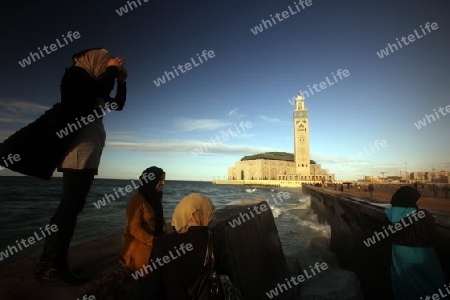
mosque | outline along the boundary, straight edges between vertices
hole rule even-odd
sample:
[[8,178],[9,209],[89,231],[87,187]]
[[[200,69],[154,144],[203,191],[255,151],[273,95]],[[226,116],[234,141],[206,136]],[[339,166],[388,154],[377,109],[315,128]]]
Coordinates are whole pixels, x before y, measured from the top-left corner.
[[[328,182],[334,182],[334,174],[329,174],[327,170],[322,169],[321,165],[310,159],[310,139],[309,132],[308,111],[305,107],[305,100],[299,92],[295,102],[295,107],[293,116],[294,134],[294,154],[283,152],[270,152],[242,157],[240,161],[236,162],[234,167],[228,168],[228,183],[245,184],[259,184],[264,185],[266,180],[268,185],[273,185],[268,181],[290,182],[294,185],[301,185],[301,183]],[[215,182],[224,184],[226,182]]]

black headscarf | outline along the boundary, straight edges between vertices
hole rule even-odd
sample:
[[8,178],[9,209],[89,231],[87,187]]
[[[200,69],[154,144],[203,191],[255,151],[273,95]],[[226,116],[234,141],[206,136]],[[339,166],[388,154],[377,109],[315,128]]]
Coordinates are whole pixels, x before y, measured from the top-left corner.
[[155,189],[157,184],[163,177],[165,173],[164,173],[163,169],[153,166],[143,172],[139,179],[143,185],[139,187],[139,192],[144,196],[146,201],[150,204],[155,214],[155,231],[154,236],[160,236],[163,232],[163,208],[162,204],[163,192],[159,192]]
[[403,207],[413,207],[417,208],[417,201],[420,199],[421,195],[419,191],[410,186],[401,186],[394,194],[390,202],[392,206]]

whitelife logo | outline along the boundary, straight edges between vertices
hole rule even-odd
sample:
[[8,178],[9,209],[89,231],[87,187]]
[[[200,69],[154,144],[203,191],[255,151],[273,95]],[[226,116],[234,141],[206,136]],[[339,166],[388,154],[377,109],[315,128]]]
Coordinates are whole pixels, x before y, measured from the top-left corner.
[[113,110],[116,110],[118,107],[117,103],[113,102],[111,105],[109,102],[105,102],[104,106],[98,106],[101,110],[102,114],[98,114],[96,109],[92,112],[95,114],[90,114],[86,117],[82,116],[80,119],[76,118],[75,117],[76,123],[67,123],[67,126],[59,131],[60,132],[56,132],[56,135],[61,139],[78,130],[82,128],[83,125],[79,122],[81,121],[85,126],[88,125],[96,120],[101,118],[106,115],[107,112],[111,112],[110,105]]
[[[388,226],[389,231],[393,234],[398,231],[399,231],[405,227],[407,227],[413,223],[412,217],[413,217],[415,222],[422,218],[426,216],[424,211],[419,211],[417,214],[416,211],[410,215],[406,218],[402,218],[399,222],[398,222],[393,225],[395,226],[389,225]],[[362,242],[367,246],[365,247],[370,247],[370,246],[375,244],[376,242],[389,236],[387,229],[383,226],[384,234],[385,232],[386,236],[381,232],[375,232],[375,233],[372,237],[365,240]],[[405,219],[406,219],[410,222],[408,223],[405,222]]]
[[[139,4],[140,7],[142,5],[141,0],[140,0],[133,1],[127,1],[127,4],[122,7],[121,7],[118,9],[116,9],[117,14],[120,16],[121,16],[129,12],[128,8],[129,7],[131,12],[135,7],[136,9],[138,6],[136,3],[136,2],[137,1]],[[142,0],[145,3],[149,2],[149,0]],[[133,5],[134,7],[133,9]]]
[[91,295],[90,296],[86,295],[85,295],[80,299],[81,298],[77,298],[77,300],[94,300],[96,299],[95,296]]
[[[119,187],[117,192],[115,188],[114,190],[114,194],[104,194],[104,197],[100,200],[97,201],[97,203],[93,203],[96,208],[99,209],[102,207],[107,205],[106,201],[109,203],[113,202],[123,196],[127,195],[127,193],[131,193],[136,189],[145,184],[140,180],[139,181],[140,185],[136,185],[134,181],[132,180],[131,179],[132,185],[128,185],[124,187],[126,188]],[[142,178],[145,183],[147,183],[155,179],[155,177],[154,173],[151,173],[147,174],[143,174]],[[118,196],[120,192],[121,196]],[[126,193],[123,192],[124,189]]]
[[[231,135],[231,137],[235,137],[241,134],[241,132],[236,124],[234,124],[236,130],[236,134],[231,128],[226,132],[222,133],[221,137],[222,137],[223,141],[222,142],[219,135],[216,135],[215,139],[214,140],[211,136],[211,140],[214,142],[212,143],[202,143],[202,147],[196,148],[192,151],[191,152],[194,157],[196,157],[201,154],[205,153],[210,149],[214,149],[212,148],[217,147],[216,140],[218,144],[223,144],[223,142],[224,141],[228,141]],[[253,124],[249,121],[245,122],[245,124],[242,120],[238,126],[242,129],[242,133],[245,133],[246,129],[249,129],[253,127]]]
[[[424,35],[420,35],[417,31],[418,30],[414,30],[415,36],[414,34],[410,34],[407,38],[409,42],[406,41],[406,37],[402,36],[401,40],[405,46],[408,45],[416,40],[416,36],[418,40],[419,39],[427,35],[427,34],[424,28],[420,25],[421,30]],[[392,54],[394,51],[398,51],[399,49],[395,43],[393,44],[388,43],[386,48],[381,50],[375,53],[381,58],[379,59],[381,59],[390,54],[389,51],[390,50]],[[428,33],[432,33],[431,32],[430,28],[434,30],[436,30],[439,28],[437,23],[435,22],[434,21],[431,25],[429,21],[425,25],[426,30],[427,28]],[[400,48],[403,48],[398,38],[396,38],[397,43]]]
[[[436,116],[436,118],[435,117],[433,114],[427,115],[429,114],[425,114],[425,118],[422,119],[424,120],[420,120],[416,123],[414,123],[417,129],[421,129],[421,128],[426,126],[427,124],[426,119],[428,122],[428,124],[432,124],[430,123],[436,121],[436,119],[440,119],[440,117],[436,109],[433,109],[434,112]],[[441,116],[446,116],[448,112],[449,114],[450,112],[450,105],[447,105],[445,108],[446,113],[444,112],[444,108],[441,107],[437,110],[443,115]],[[431,120],[432,118],[432,122]]]
[[[70,30],[67,34],[67,36],[62,35],[65,44],[61,44],[58,37],[56,40],[57,44],[53,43],[48,48],[45,44],[42,50],[39,46],[38,48],[38,52],[40,53],[36,53],[30,52],[29,56],[21,61],[18,62],[21,67],[24,68],[32,63],[32,61],[35,62],[40,59],[44,57],[44,55],[43,50],[44,50],[46,54],[50,54],[63,47],[69,44],[69,43],[66,39],[66,37],[71,41],[69,42],[73,42],[73,39],[79,39],[81,36],[79,32],[77,31],[73,32],[73,34]],[[58,44],[59,48],[57,46]],[[50,49],[50,51],[47,50]]]
[[[191,58],[192,64],[189,62],[185,63],[184,65],[179,64],[178,67],[173,66],[173,69],[178,78],[180,75],[177,70],[178,69],[181,73],[185,73],[190,70],[192,69],[192,65],[195,67],[199,66],[204,63],[202,59],[198,53],[197,52],[197,57],[200,63],[196,63],[195,58]],[[164,75],[161,77],[153,81],[156,86],[160,88],[161,85],[166,83],[166,77],[168,82],[169,81],[176,78],[173,72],[169,71],[169,72],[165,71]],[[201,55],[205,61],[208,61],[208,57],[210,58],[214,58],[215,54],[213,50],[208,50],[210,51],[203,50],[202,54]],[[183,66],[184,66],[185,70],[183,70]],[[172,76],[172,78],[169,77]]]
[[440,287],[438,290],[439,294],[437,293],[434,294],[430,296],[426,295],[425,298],[421,297],[420,296],[420,300],[440,300],[450,295],[450,291],[449,286],[446,285],[448,284],[444,284],[444,287],[448,294],[445,294]]
[[[193,246],[190,242],[185,245],[184,243],[179,246],[179,250],[175,245],[174,250],[177,255],[174,255],[171,250],[168,251],[168,255],[166,255],[161,258],[156,258],[154,262],[152,258],[148,265],[143,265],[143,267],[139,270],[131,274],[134,279],[137,280],[141,277],[143,277],[151,272],[152,272],[158,268],[157,264],[156,263],[161,267],[176,259],[180,257],[188,252],[193,250]],[[144,273],[145,270],[145,275]]]
[[16,162],[19,162],[21,159],[19,154],[14,154],[14,156],[11,152],[10,155],[9,153],[6,159],[4,158],[6,157],[2,157],[3,162],[0,162],[0,171],[5,169],[6,168],[10,167],[12,165]]
[[[255,27],[250,29],[251,32],[255,35],[256,35],[263,32],[264,28],[266,29],[270,28],[266,25],[268,25],[271,27],[277,24],[275,19],[275,18],[279,21],[280,22],[294,15],[312,5],[312,0],[307,0],[305,1],[301,0],[297,2],[294,2],[295,8],[296,6],[297,11],[293,10],[290,5],[289,7],[288,5],[289,11],[284,11],[280,14],[281,13],[276,13],[274,18],[271,14],[270,17],[272,21],[272,23],[270,20],[266,20],[262,19],[260,25],[255,26]],[[299,4],[302,8],[301,10],[299,6]],[[279,17],[281,16],[282,18]],[[273,21],[273,25],[272,24]]]
[[[345,78],[349,77],[350,73],[348,69],[343,69],[345,70],[338,69],[335,76],[334,72],[331,73],[333,77],[334,81],[335,82],[329,80],[328,76],[325,77],[326,81],[321,82],[318,84],[314,83],[312,86],[308,85],[309,91],[311,95],[306,91],[299,90],[301,96],[306,99],[313,95],[314,95],[314,93],[313,89],[318,93],[323,90],[333,85],[340,81],[335,77],[338,76],[342,82],[344,76]],[[297,96],[295,96],[290,99],[288,99],[288,102],[293,106],[294,106],[296,102],[295,100]]]
[[[316,262],[314,266],[315,267],[309,266],[311,271],[312,275],[308,274],[308,270],[303,270],[304,275],[299,275],[296,277],[292,276],[290,279],[286,278],[285,279],[286,283],[278,283],[276,287],[268,292],[266,292],[266,294],[270,300],[277,296],[283,292],[288,290],[292,288],[291,282],[295,285],[297,285],[312,277],[318,274],[322,271],[328,269],[328,265],[324,262],[319,264],[319,262]],[[317,274],[316,273],[315,269],[316,271],[317,269]]]
[[[248,208],[249,213],[243,213],[241,212],[237,217],[230,221],[228,221],[228,224],[233,228],[234,228],[242,224],[260,214],[268,209],[269,207],[267,204],[263,203],[259,206],[260,211],[259,209],[258,211],[258,206],[254,205],[253,209],[252,208]],[[271,195],[276,205],[277,205],[284,202],[282,201],[289,199],[291,195],[290,194],[289,192],[284,192],[280,191],[279,193],[278,191],[277,198],[281,201],[279,202],[277,201],[274,195]],[[265,200],[270,204],[269,199]],[[256,214],[256,215],[252,212],[252,209]]]
[[252,211],[252,210],[258,215],[267,210],[268,208],[267,204],[263,203],[259,205],[259,211],[257,205],[254,205],[253,209],[249,208],[248,209],[248,210],[250,214],[249,216],[248,213],[243,213],[241,212],[238,217],[228,222],[231,227],[234,228],[240,225],[248,220],[249,221],[250,219],[255,217],[255,215]]
[[[52,224],[51,227],[48,223],[44,228],[45,229],[40,228],[41,237],[37,232],[34,232],[34,236],[29,237],[25,240],[26,239],[21,239],[21,241],[16,240],[17,247],[8,245],[6,250],[2,252],[0,252],[0,261],[2,261],[7,258],[11,255],[11,256],[17,253],[22,250],[22,245],[25,249],[26,248],[33,244],[37,241],[43,240],[48,234],[49,235],[58,231],[58,228],[56,224]],[[16,250],[18,246],[20,250]],[[44,230],[46,231],[47,235],[45,234]],[[15,252],[12,251],[14,250]]]

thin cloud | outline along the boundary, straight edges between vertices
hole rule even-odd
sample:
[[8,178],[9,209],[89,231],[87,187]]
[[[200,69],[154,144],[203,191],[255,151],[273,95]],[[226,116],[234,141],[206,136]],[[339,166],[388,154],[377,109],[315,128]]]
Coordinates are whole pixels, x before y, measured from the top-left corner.
[[35,120],[37,116],[41,114],[45,111],[49,109],[50,107],[34,103],[24,101],[9,99],[0,99],[0,123],[9,123],[26,124],[30,123]]
[[267,122],[274,123],[282,123],[283,121],[283,120],[276,118],[271,118],[264,116],[259,116],[259,118]]
[[0,142],[4,142],[3,141],[14,133],[14,131],[4,130],[0,130]]
[[238,113],[238,110],[240,109],[236,108],[228,112],[228,116],[233,117],[243,117],[244,115]]
[[126,132],[112,131],[107,133],[107,140],[119,140],[123,141],[124,140],[129,141],[136,140],[136,137],[132,135],[134,134],[131,132]]
[[107,142],[106,144],[108,148],[120,150],[131,151],[151,152],[180,153],[186,152],[184,153],[190,154],[197,149],[208,149],[203,153],[206,154],[241,155],[241,156],[271,151],[276,151],[275,149],[267,147],[259,147],[244,145],[231,145],[224,143],[214,143],[211,141],[187,140],[188,141],[176,140],[164,141],[150,140],[152,141],[132,142],[126,142],[122,141],[118,142]]
[[38,114],[44,112],[44,111],[49,109],[50,107],[34,103],[24,101],[8,99],[0,99],[0,108],[2,113],[7,112],[12,113],[17,115],[24,114]]
[[27,124],[32,122],[36,119],[29,118],[31,119],[22,118],[16,117],[18,118],[8,117],[1,117],[2,113],[0,113],[0,123],[12,123],[23,124]]
[[216,119],[187,119],[183,118],[181,119],[177,119],[175,122],[175,127],[176,127],[181,131],[206,131],[215,130],[226,127],[230,127],[234,124],[233,123]]

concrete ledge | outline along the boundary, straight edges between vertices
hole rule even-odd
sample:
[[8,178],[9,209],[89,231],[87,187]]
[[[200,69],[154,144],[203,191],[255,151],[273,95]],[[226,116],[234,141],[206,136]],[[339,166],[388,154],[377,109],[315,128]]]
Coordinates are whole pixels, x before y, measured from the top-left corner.
[[[303,191],[311,196],[311,206],[318,214],[321,221],[325,221],[331,226],[331,248],[338,256],[339,262],[342,267],[356,273],[363,289],[366,299],[393,299],[390,278],[391,250],[390,240],[386,238],[369,247],[362,242],[388,224],[384,214],[384,208],[369,202],[377,202],[372,200],[366,201],[360,198],[356,199],[342,193],[309,186],[303,186]],[[447,277],[450,278],[450,260],[448,254],[450,250],[450,227],[438,221],[437,226],[440,237],[436,249]]]
[[214,179],[213,184],[217,184],[240,185],[244,185],[265,186],[288,187],[300,187],[304,184],[310,184],[321,183],[321,181],[302,181],[296,180],[298,181],[292,180],[215,180]]

